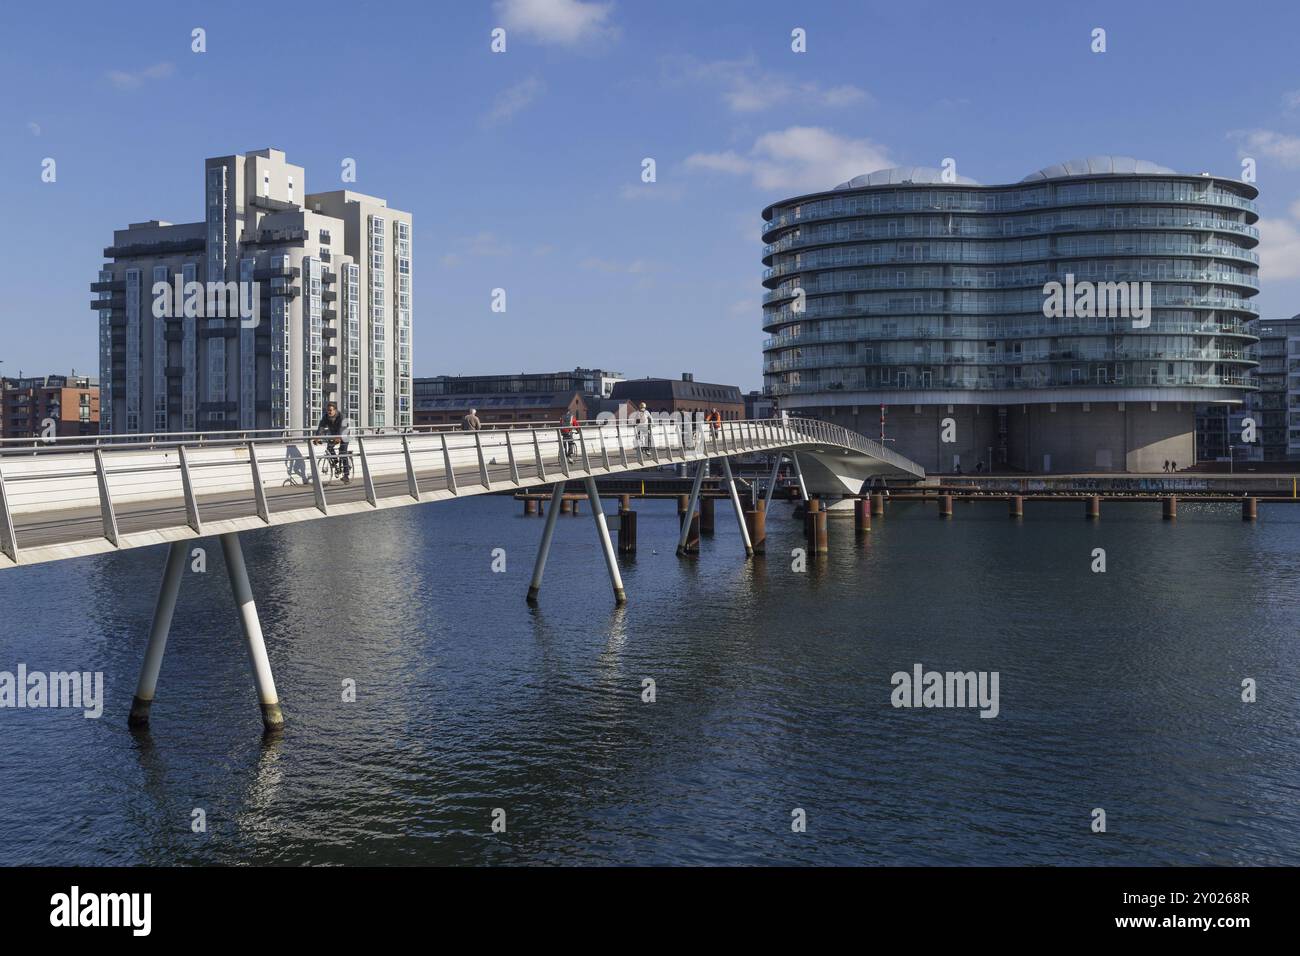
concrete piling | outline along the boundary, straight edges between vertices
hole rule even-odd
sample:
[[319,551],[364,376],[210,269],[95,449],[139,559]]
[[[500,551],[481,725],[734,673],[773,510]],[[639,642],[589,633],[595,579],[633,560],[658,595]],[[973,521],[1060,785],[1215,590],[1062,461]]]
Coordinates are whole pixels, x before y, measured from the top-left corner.
[[1177,498],[1174,496],[1168,496],[1163,499],[1163,519],[1169,520],[1177,518]]
[[526,516],[535,515],[538,513],[538,501],[533,498],[524,498],[524,513]]
[[883,495],[879,493],[871,493],[871,516],[884,516],[885,512],[885,500]]
[[570,514],[574,513],[574,503],[568,498],[561,497],[560,502],[560,514]]
[[1013,518],[1023,517],[1024,511],[1024,500],[1022,496],[1014,496],[1010,499],[1009,512],[1009,516]]
[[939,516],[942,518],[949,518],[953,516],[953,500],[951,494],[946,494],[939,497]]
[[1256,520],[1257,516],[1257,498],[1253,497],[1247,497],[1243,499],[1242,508],[1242,519],[1248,521]]
[[1085,518],[1092,520],[1096,520],[1100,518],[1101,504],[1101,497],[1093,495],[1086,499],[1085,504]]

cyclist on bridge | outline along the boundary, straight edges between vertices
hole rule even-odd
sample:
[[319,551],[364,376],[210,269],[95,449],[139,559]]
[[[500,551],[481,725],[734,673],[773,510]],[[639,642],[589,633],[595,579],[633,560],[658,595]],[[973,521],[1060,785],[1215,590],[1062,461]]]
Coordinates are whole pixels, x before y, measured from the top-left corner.
[[316,430],[316,434],[334,436],[327,439],[327,458],[332,458],[341,467],[343,483],[350,483],[351,462],[347,444],[352,432],[352,422],[340,414],[337,404],[332,401],[327,404],[325,412]]

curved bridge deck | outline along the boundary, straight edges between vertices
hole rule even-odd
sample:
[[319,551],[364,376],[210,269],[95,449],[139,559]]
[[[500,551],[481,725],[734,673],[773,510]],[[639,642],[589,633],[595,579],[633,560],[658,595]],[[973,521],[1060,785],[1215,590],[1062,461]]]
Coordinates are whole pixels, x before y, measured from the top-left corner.
[[915,480],[925,476],[919,465],[841,426],[811,420],[790,418],[723,422],[719,428],[661,421],[645,428],[615,421],[584,424],[572,430],[572,458],[564,454],[566,438],[558,424],[397,434],[355,432],[351,437],[352,482],[328,477],[321,447],[308,432],[251,432],[184,435],[129,436],[0,444],[0,569],[274,525],[640,470],[647,467],[753,453],[810,451],[824,467],[842,457],[849,472]]

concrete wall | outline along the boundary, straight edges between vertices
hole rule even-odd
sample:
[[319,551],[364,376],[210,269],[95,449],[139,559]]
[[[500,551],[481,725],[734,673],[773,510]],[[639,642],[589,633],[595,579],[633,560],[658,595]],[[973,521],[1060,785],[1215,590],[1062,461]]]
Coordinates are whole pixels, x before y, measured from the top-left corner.
[[[1165,461],[1175,461],[1180,468],[1194,464],[1195,405],[1188,403],[1146,402],[1075,403],[1006,405],[1006,467],[1032,472],[1161,472]],[[973,473],[978,462],[989,468],[990,448],[995,469],[1000,469],[999,405],[892,405],[886,407],[885,433],[888,447],[922,465],[930,473],[953,473],[959,462],[962,473]],[[880,406],[864,405],[790,410],[792,415],[804,414],[844,426],[876,441],[880,435]],[[943,442],[944,419],[953,419],[952,442]]]
[[[969,405],[886,405],[885,427],[886,447],[920,464],[929,472],[952,473],[959,464],[963,473],[974,472],[977,462],[983,462],[986,470],[989,466],[990,447],[996,459],[998,447],[998,409],[993,406]],[[806,410],[813,417],[839,424],[874,440],[880,438],[880,405],[865,405]],[[953,419],[952,442],[944,442],[944,419]],[[790,413],[797,416],[805,410],[795,410]]]
[[1161,472],[1165,461],[1174,461],[1182,468],[1194,463],[1194,408],[1191,404],[1165,403],[1131,402],[1122,405],[1115,403],[1023,405],[1007,410],[1009,465],[1033,472]]

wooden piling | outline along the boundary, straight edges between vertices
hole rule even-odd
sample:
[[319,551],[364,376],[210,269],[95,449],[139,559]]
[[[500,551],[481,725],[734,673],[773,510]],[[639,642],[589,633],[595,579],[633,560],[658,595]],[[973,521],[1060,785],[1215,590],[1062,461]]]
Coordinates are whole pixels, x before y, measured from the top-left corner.
[[700,532],[712,535],[715,529],[715,499],[710,496],[706,496],[702,494],[699,501]]
[[871,531],[871,523],[870,500],[867,498],[857,497],[854,502],[855,533],[860,535],[865,534]]
[[637,512],[629,510],[620,510],[618,515],[619,519],[618,538],[618,549],[620,553],[634,554],[637,549]]

